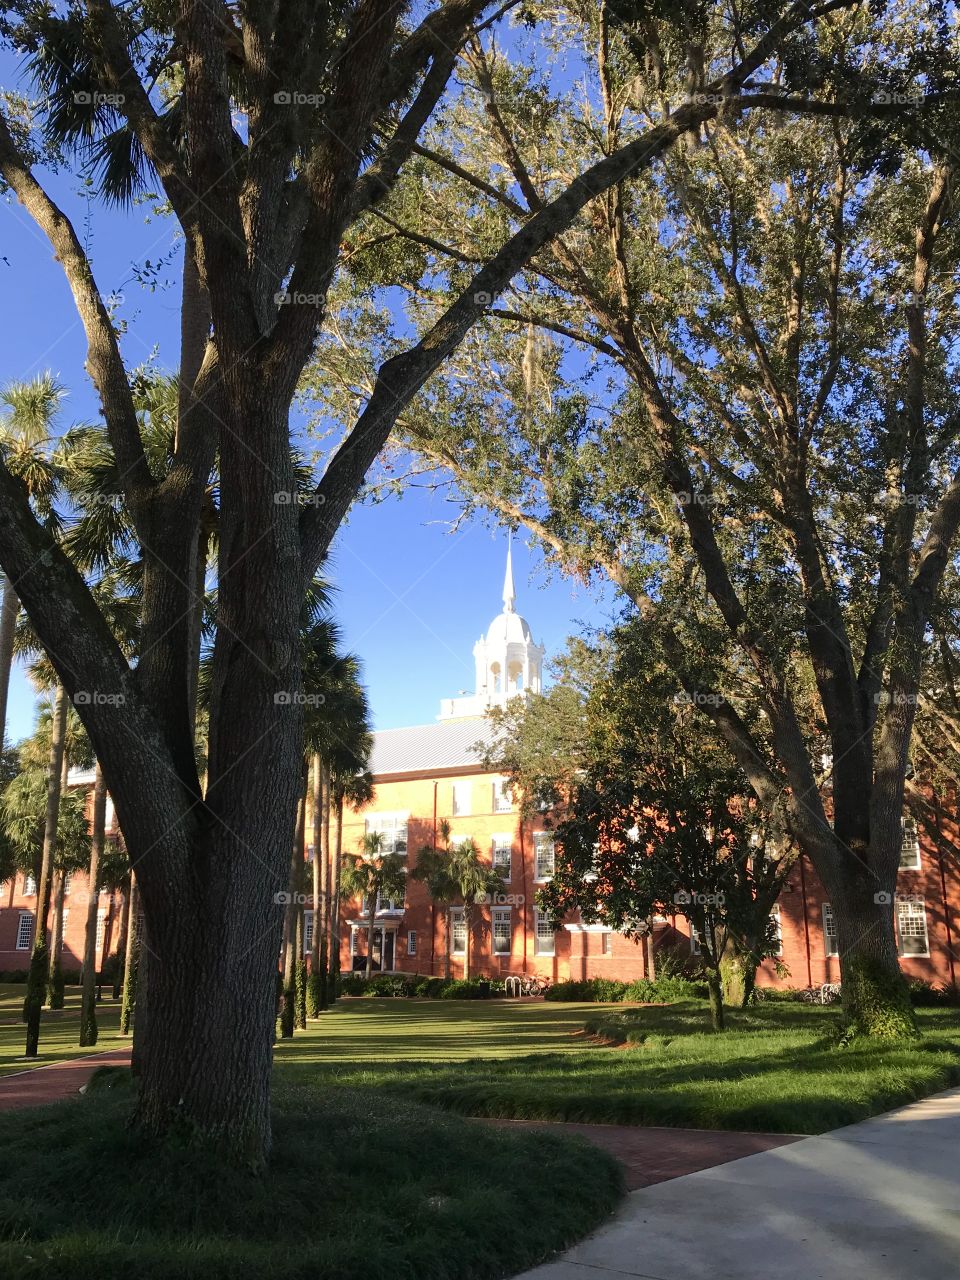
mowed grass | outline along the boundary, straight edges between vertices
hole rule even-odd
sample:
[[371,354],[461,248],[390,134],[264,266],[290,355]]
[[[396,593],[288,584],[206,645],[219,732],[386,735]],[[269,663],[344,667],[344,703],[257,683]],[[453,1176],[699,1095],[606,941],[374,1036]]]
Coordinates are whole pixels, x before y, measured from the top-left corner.
[[[342,1002],[304,1033],[277,1047],[277,1066],[280,1079],[371,1090],[472,1116],[802,1133],[820,1133],[960,1083],[960,1017],[957,1010],[918,1009],[923,1036],[917,1043],[888,1045],[857,1042],[838,1048],[839,1009],[778,1004],[729,1013],[730,1030],[718,1035],[710,1030],[706,1005],[695,1001],[660,1007],[354,1000]],[[635,1043],[618,1046],[591,1040],[584,1032],[585,1023],[635,1037]]]
[[31,1280],[272,1280],[496,1280],[542,1262],[603,1223],[623,1193],[622,1171],[612,1156],[574,1138],[539,1132],[506,1132],[378,1091],[293,1083],[281,1072],[274,1086],[274,1149],[268,1170],[260,1176],[229,1166],[195,1146],[149,1142],[128,1125],[133,1099],[129,1075],[108,1067],[83,1098],[0,1118],[0,1274]]
[[67,987],[64,1010],[43,1009],[38,1058],[23,1058],[26,1029],[21,1017],[26,984],[0,984],[0,1076],[86,1055],[129,1045],[130,1039],[121,1037],[119,1032],[120,1002],[110,999],[112,986],[103,986],[104,1000],[96,1007],[99,1033],[97,1045],[83,1049],[79,1048],[80,1008],[80,987]]

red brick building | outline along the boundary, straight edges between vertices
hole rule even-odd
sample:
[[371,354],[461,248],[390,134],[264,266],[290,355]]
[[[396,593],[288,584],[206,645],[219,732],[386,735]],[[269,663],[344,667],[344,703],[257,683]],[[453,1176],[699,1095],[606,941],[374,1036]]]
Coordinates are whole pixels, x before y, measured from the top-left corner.
[[[531,973],[556,981],[600,976],[628,980],[647,975],[646,946],[602,926],[586,926],[573,915],[556,932],[536,907],[536,892],[553,874],[553,841],[542,819],[522,822],[500,775],[484,769],[476,747],[489,736],[484,711],[512,696],[541,690],[543,649],[534,642],[528,623],[516,613],[509,551],[501,612],[475,646],[476,694],[443,701],[437,722],[376,733],[372,765],[376,791],[370,806],[344,822],[344,851],[357,851],[364,833],[380,831],[388,848],[403,855],[412,871],[420,848],[438,844],[441,821],[449,822],[452,841],[471,837],[504,879],[505,891],[498,901],[478,908],[470,948],[470,972],[492,976]],[[896,910],[903,972],[942,985],[955,983],[960,935],[960,869],[919,838],[912,823],[906,822]],[[781,945],[780,956],[763,964],[759,980],[768,985],[807,987],[840,980],[836,936],[828,898],[809,862],[803,858],[795,865],[775,911]],[[424,886],[410,878],[404,902],[383,902],[375,917],[374,968],[439,976],[444,972],[445,910],[432,903]],[[365,967],[367,919],[358,901],[343,910],[342,961],[344,969]],[[655,921],[655,946],[674,945],[695,955],[698,946],[682,916]],[[462,974],[466,940],[462,908],[450,909],[453,976]]]

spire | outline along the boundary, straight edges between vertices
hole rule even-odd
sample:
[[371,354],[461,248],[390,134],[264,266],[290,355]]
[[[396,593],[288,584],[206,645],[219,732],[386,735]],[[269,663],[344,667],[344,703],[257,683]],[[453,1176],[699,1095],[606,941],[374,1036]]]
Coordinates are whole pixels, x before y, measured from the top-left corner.
[[510,613],[514,611],[515,595],[512,566],[512,529],[508,533],[508,548],[503,593],[504,612]]

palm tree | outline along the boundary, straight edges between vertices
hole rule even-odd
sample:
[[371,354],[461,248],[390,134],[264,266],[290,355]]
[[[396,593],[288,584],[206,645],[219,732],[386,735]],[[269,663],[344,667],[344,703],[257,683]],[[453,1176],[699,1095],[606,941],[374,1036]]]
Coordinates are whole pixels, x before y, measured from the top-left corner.
[[99,892],[100,862],[105,842],[107,788],[102,771],[98,761],[95,770],[90,857],[88,867],[88,892],[83,955],[80,1031],[79,1046],[95,1045],[98,1038],[96,1014],[96,940]]
[[452,845],[448,851],[449,873],[458,895],[462,898],[465,929],[464,979],[470,978],[470,951],[477,905],[492,894],[503,891],[503,881],[490,865],[482,862],[479,848],[472,839],[468,838]]
[[383,852],[384,837],[380,832],[367,833],[362,840],[361,854],[344,857],[341,873],[341,896],[345,898],[359,897],[367,899],[367,949],[366,976],[368,981],[372,975],[373,941],[378,900],[402,898],[405,892],[406,878],[406,867],[403,859],[396,854]]
[[449,979],[451,975],[451,961],[449,904],[457,897],[458,889],[452,875],[449,850],[449,823],[444,820],[440,825],[440,833],[446,847],[439,849],[426,845],[418,849],[415,868],[411,873],[414,878],[425,884],[433,904],[442,908],[443,920],[444,953],[443,962],[444,976]]
[[334,874],[331,889],[330,953],[329,963],[328,996],[332,1001],[337,998],[341,969],[340,916],[340,904],[342,896],[343,838],[343,816],[345,804],[349,804],[356,813],[372,800],[374,792],[373,778],[368,769],[361,772],[333,773],[331,777],[333,803],[336,813],[336,837],[333,859]]
[[[8,411],[0,420],[0,453],[7,469],[24,483],[39,514],[47,526],[56,528],[57,518],[53,503],[58,486],[57,472],[49,457],[49,445],[57,415],[66,392],[47,371],[30,382],[12,381],[0,391],[0,402]],[[0,746],[5,742],[7,703],[14,652],[14,637],[19,611],[19,601],[10,580],[0,570]]]

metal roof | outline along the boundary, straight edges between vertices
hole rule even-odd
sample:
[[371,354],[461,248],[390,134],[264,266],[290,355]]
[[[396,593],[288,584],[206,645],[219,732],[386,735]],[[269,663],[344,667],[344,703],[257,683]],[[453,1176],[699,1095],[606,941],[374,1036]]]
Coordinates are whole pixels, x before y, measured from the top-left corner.
[[482,769],[481,757],[471,749],[479,742],[488,743],[492,741],[492,727],[483,715],[442,721],[430,724],[376,731],[370,767],[374,777],[396,774],[428,772],[460,768]]

